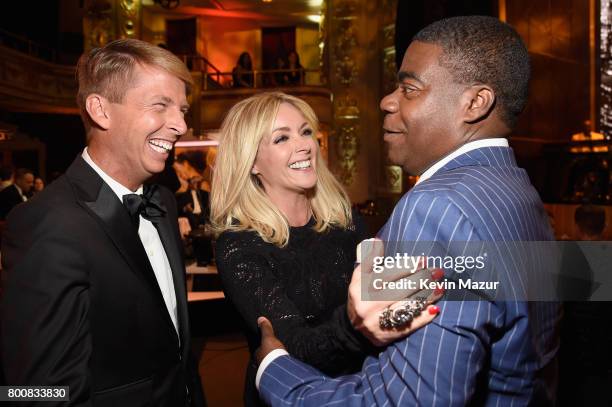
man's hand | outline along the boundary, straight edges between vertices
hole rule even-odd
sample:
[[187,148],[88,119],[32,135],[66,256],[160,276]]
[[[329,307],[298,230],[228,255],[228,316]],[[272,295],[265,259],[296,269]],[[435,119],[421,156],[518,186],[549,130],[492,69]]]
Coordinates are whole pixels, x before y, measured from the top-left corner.
[[[428,298],[426,303],[430,304],[440,299],[444,291],[440,289],[432,292],[428,290],[421,290],[418,283],[420,279],[439,280],[444,276],[443,271],[438,269],[426,269],[403,271],[385,269],[383,273],[373,273],[373,258],[384,256],[384,247],[381,240],[369,241],[369,253],[364,254],[363,259],[359,253],[357,261],[364,261],[354,271],[349,288],[349,294],[347,306],[347,314],[354,328],[359,331],[372,343],[377,346],[384,346],[405,336],[431,322],[439,312],[439,308],[431,304],[403,328],[384,329],[380,328],[380,315],[388,306],[392,311],[404,304],[407,299],[414,299],[417,295]],[[414,289],[398,290],[374,290],[372,282],[374,278],[386,282],[395,282],[401,279],[415,281]],[[366,287],[373,292],[362,292],[362,287]],[[367,298],[377,297],[382,300],[363,300]]]
[[256,350],[255,355],[258,366],[264,358],[272,351],[276,349],[285,349],[283,343],[275,336],[273,328],[271,322],[267,318],[263,317],[259,317],[257,321],[261,334],[261,342],[260,347]]
[[192,203],[187,203],[183,208],[183,212],[190,213],[192,213],[194,210]]
[[179,231],[182,239],[186,239],[189,234],[190,234],[192,230],[189,221],[186,217],[179,217],[178,219]]

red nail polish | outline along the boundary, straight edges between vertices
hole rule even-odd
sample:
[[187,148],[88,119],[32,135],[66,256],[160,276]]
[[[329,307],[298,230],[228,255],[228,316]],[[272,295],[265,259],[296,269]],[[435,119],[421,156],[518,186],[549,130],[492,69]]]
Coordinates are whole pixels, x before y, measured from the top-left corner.
[[439,287],[437,288],[433,291],[433,294],[436,296],[442,295],[444,293],[444,289],[440,287]]
[[431,315],[436,315],[440,312],[440,308],[438,306],[434,305],[433,305],[428,308],[428,313]]
[[444,276],[444,271],[441,269],[435,269],[432,273],[432,278],[435,280],[439,280],[443,278]]

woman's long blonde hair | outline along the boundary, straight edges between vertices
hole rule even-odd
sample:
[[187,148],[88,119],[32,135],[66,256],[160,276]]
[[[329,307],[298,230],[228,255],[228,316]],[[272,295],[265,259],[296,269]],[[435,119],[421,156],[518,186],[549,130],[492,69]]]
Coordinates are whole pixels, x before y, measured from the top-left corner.
[[[300,111],[313,130],[313,138],[318,130],[318,121],[314,112],[308,104],[299,98],[279,92],[268,92],[255,95],[238,103],[230,109],[222,125],[217,156],[213,172],[210,200],[211,204],[211,222],[214,231],[218,234],[227,230],[254,230],[266,241],[282,247],[287,244],[289,237],[289,225],[287,219],[266,194],[256,175],[251,174],[260,142],[263,137],[270,134],[281,103],[288,103]],[[346,228],[352,223],[350,202],[345,191],[326,166],[316,142],[316,167],[317,183],[312,192],[308,194],[314,218],[316,222],[313,228],[318,232],[324,232],[332,226]]]

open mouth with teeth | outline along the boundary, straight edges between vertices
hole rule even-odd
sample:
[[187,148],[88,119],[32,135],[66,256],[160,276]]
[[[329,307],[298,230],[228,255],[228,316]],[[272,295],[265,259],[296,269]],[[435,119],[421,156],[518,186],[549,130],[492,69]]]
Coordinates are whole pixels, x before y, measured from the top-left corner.
[[311,161],[309,160],[304,160],[302,161],[298,161],[293,163],[289,165],[289,168],[298,170],[302,170],[306,169],[311,168]]
[[153,139],[149,140],[149,146],[155,151],[159,153],[165,154],[170,152],[171,151],[173,147],[173,143],[169,141],[161,139]]

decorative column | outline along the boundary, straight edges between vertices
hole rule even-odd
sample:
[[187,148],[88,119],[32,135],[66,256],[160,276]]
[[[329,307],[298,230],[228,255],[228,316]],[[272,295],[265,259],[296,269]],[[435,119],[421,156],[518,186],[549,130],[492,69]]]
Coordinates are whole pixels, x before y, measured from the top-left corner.
[[[397,10],[397,0],[383,0],[381,6],[386,12],[380,15],[381,23],[380,39],[382,46],[381,70],[382,78],[381,89],[382,93],[381,97],[390,93],[397,87],[397,74],[395,42],[395,26]],[[402,181],[403,175],[401,167],[389,163],[383,148],[380,152],[380,163],[383,163],[383,171],[380,175],[381,181],[376,189],[376,195],[393,195],[402,193]],[[381,111],[381,123],[383,119],[384,115]],[[382,139],[382,129],[379,133]]]
[[86,12],[83,23],[84,41],[84,49],[88,50],[95,47],[100,47],[105,45],[112,40],[123,38],[140,38],[141,24],[141,0],[86,0]]
[[[388,35],[393,46],[393,30],[386,25],[394,25],[396,10],[396,0],[385,0],[378,2],[363,0],[327,0],[327,11],[322,29],[327,39],[326,44],[329,60],[325,59],[325,51],[322,59],[323,65],[328,62],[328,84],[333,94],[334,124],[330,139],[330,162],[332,169],[346,188],[353,202],[362,202],[377,195],[384,178],[383,163],[382,117],[379,107],[380,100],[384,93],[388,79],[385,75],[391,50],[385,49]],[[393,85],[395,82],[395,67],[393,67]]]
[[360,22],[358,13],[362,2],[358,0],[329,0],[327,12],[328,12],[327,25],[329,44],[329,84],[334,97],[334,126],[331,136],[332,152],[332,166],[334,171],[345,186],[350,188],[355,179],[357,168],[357,158],[361,147],[360,132],[360,109],[357,92],[356,80],[359,75],[359,51],[357,33],[357,26]]

